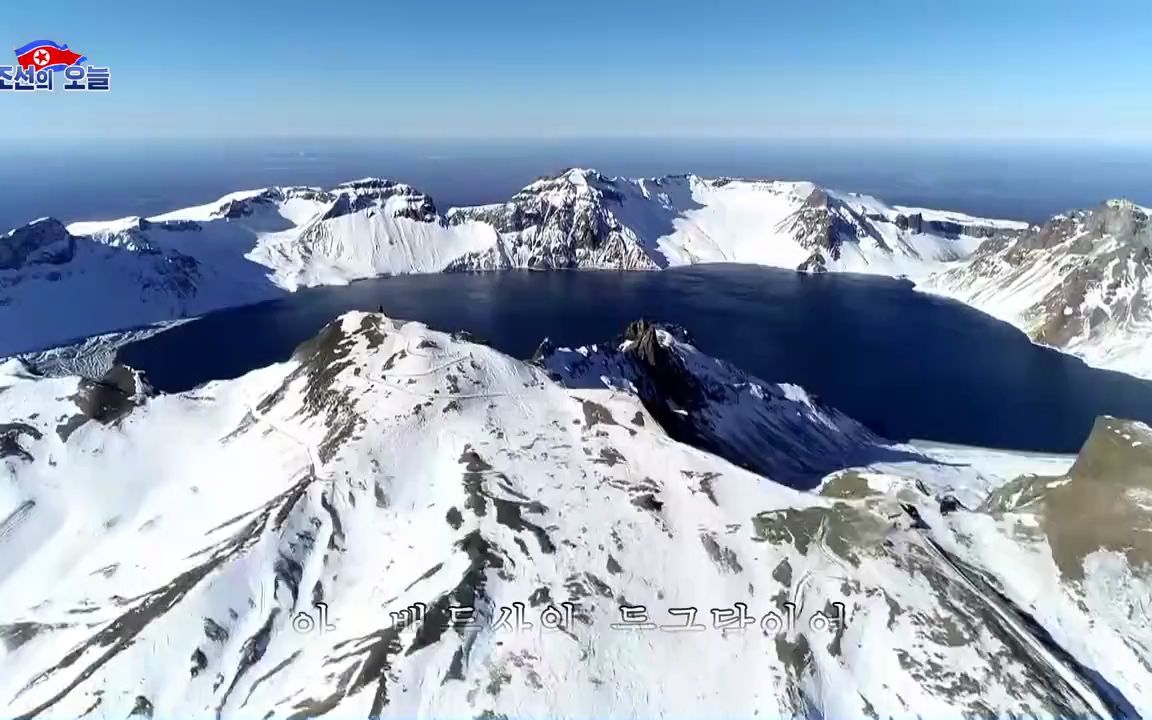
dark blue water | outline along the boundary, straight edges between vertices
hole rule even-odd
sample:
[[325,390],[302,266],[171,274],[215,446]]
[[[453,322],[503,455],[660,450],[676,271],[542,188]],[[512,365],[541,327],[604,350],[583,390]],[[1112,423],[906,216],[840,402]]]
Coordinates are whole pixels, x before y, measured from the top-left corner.
[[573,166],[593,167],[611,175],[652,176],[690,172],[705,175],[811,180],[838,189],[874,194],[892,203],[963,211],[977,215],[1039,221],[1070,208],[1094,206],[1114,196],[1152,205],[1152,149],[1109,146],[831,142],[776,143],[763,141],[644,140],[486,141],[277,140],[273,141],[158,142],[152,141],[57,145],[0,145],[0,231],[49,215],[66,221],[145,216],[211,201],[230,191],[278,185],[329,185],[372,174],[408,182],[430,194],[440,207],[504,201],[533,179]]
[[714,265],[655,272],[522,272],[409,276],[366,281],[346,287],[306,290],[274,302],[217,313],[123,349],[122,360],[142,370],[159,389],[178,392],[212,379],[230,378],[289,357],[295,346],[316,334],[329,320],[349,309],[383,310],[394,318],[420,320],[439,330],[468,330],[515,357],[528,358],[545,336],[562,345],[592,344],[617,337],[628,322],[641,316],[685,325],[701,349],[729,361],[766,380],[798,384],[893,439],[920,438],[982,446],[1057,452],[1076,452],[1098,415],[1107,414],[1152,422],[1152,383],[1090,368],[1074,358],[1033,345],[1018,330],[956,303],[915,292],[909,283],[888,279],[843,275],[812,276],[751,266]]

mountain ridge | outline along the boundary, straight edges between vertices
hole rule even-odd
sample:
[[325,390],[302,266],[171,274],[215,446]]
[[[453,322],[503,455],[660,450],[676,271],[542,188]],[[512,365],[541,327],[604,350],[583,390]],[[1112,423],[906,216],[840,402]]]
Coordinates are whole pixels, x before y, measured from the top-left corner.
[[929,289],[954,297],[1021,328],[1036,341],[1072,352],[1092,364],[1152,378],[1152,356],[1146,350],[1152,338],[1152,210],[1124,200],[1110,200],[1094,208],[1063,213],[1016,236],[996,238],[980,246],[968,259],[927,282]]
[[[0,626],[0,698],[20,718],[282,715],[301,718],[337,713],[379,717],[697,717],[702,713],[896,717],[962,713],[1113,717],[1127,704],[1147,715],[1151,631],[1141,619],[1095,613],[1104,597],[1138,598],[1152,570],[1108,543],[1077,558],[1083,577],[1062,576],[1049,562],[1054,549],[1015,503],[983,512],[947,504],[935,495],[945,477],[979,484],[987,458],[967,470],[908,457],[833,473],[812,492],[799,491],[671,438],[632,388],[591,387],[569,351],[533,366],[455,335],[369,313],[347,313],[282,363],[177,395],[154,395],[126,368],[85,392],[80,379],[36,377],[11,363],[0,366],[0,468],[0,585],[11,613]],[[706,398],[696,417],[714,419],[752,403],[780,416],[808,407],[803,432],[826,436],[829,447],[850,427],[803,396],[699,356],[673,328],[637,326],[592,359],[651,361],[671,352]],[[1116,421],[1085,448],[1097,458],[1121,441],[1130,446],[1108,466],[1127,473],[1146,462],[1148,427]],[[653,624],[703,627],[689,632],[630,628],[621,609],[644,606]],[[760,445],[787,447],[789,426],[766,424]],[[1086,454],[1075,474],[1100,466]],[[742,629],[738,602],[755,620]],[[731,427],[696,425],[724,435]]]
[[[268,300],[303,287],[344,283],[389,274],[514,269],[656,269],[703,262],[751,263],[811,272],[841,271],[910,277],[923,290],[950,296],[1014,324],[1038,342],[1077,354],[1093,364],[1152,378],[1152,358],[1142,348],[1152,334],[1146,311],[1148,257],[1134,256],[1126,286],[1134,299],[1122,308],[1113,303],[1094,315],[1099,303],[1074,314],[1089,331],[1052,330],[1069,324],[1056,297],[1034,297],[1040,287],[1027,278],[1047,274],[1046,292],[1054,293],[1054,280],[1079,285],[1091,292],[1107,292],[1119,251],[1077,253],[1065,248],[1028,247],[1052,225],[1084,223],[1076,218],[1094,212],[1145,216],[1147,210],[1123,200],[1108,201],[1097,211],[1076,211],[1039,226],[936,210],[889,205],[867,195],[834,191],[806,182],[671,175],[658,178],[613,178],[584,167],[534,180],[505,203],[439,209],[432,198],[404,182],[368,177],[325,188],[290,186],[235,192],[209,203],[149,217],[63,225],[50,219],[8,232],[0,252],[0,355],[43,349],[95,335],[194,316],[222,308]],[[64,306],[49,299],[63,292],[95,301]],[[1144,231],[1119,226],[1118,245]]]

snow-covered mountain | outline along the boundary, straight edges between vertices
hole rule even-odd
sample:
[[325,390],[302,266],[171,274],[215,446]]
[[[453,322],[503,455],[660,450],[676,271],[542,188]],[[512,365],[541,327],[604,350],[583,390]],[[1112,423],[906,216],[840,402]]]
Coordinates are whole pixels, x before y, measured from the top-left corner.
[[387,274],[518,268],[654,269],[705,262],[751,263],[807,271],[846,271],[910,277],[930,291],[949,295],[1018,326],[1039,342],[1072,352],[1099,366],[1152,378],[1152,323],[1149,297],[1152,244],[1148,210],[1123,201],[1061,215],[1038,227],[947,212],[887,205],[873,197],[832,191],[806,182],[709,179],[688,175],[649,179],[608,178],[592,170],[572,169],[530,184],[505,204],[450,209],[442,216],[431,199],[408,185],[373,178],[347,183],[328,190],[298,187],[234,193],[215,202],[154,217],[64,225],[51,219],[39,220],[0,237],[0,356],[54,347],[86,337],[199,315],[208,311],[266,300],[305,286],[336,284]]
[[531,184],[505,205],[453,209],[441,217],[431,199],[406,184],[370,178],[327,189],[292,187],[233,193],[215,202],[154,217],[64,225],[52,219],[39,220],[0,237],[0,356],[47,348],[84,337],[187,317],[226,307],[262,301],[304,286],[335,284],[386,274],[514,268],[586,268],[649,269],[699,262],[749,262],[785,267],[921,275],[941,261],[965,256],[981,237],[1016,224],[939,212],[889,207],[870,197],[834,194],[808,183],[713,180],[684,176],[647,180],[609,179],[591,170],[574,170]]
[[[102,382],[32,376],[13,360],[0,368],[0,686],[7,713],[20,718],[255,717],[687,718],[692,717],[1118,716],[1124,712],[1152,713],[1152,634],[1147,617],[1107,601],[1144,602],[1150,585],[1144,538],[1150,518],[1152,429],[1132,423],[1104,420],[1064,478],[1015,480],[972,509],[939,493],[938,479],[978,474],[979,454],[946,465],[890,446],[794,388],[771,385],[702,355],[675,329],[636,324],[620,343],[574,350],[544,347],[534,365],[422,325],[354,312],[336,321],[284,363],[179,395],[155,396],[136,373],[119,367]],[[675,439],[678,434],[736,456],[755,449],[733,432],[746,417],[764,449],[761,467],[824,472],[810,461],[827,448],[893,450],[877,466],[833,472],[812,493],[795,489]],[[1086,518],[1067,511],[1102,481],[1109,488]],[[771,456],[809,448],[793,467]],[[1109,507],[1123,507],[1123,515],[1092,524]]]
[[532,183],[505,204],[453,209],[448,216],[452,222],[484,221],[501,232],[504,258],[514,267],[647,269],[706,262],[752,263],[795,269],[921,275],[941,262],[966,257],[980,241],[998,231],[1023,229],[1020,223],[975,218],[955,213],[889,206],[870,196],[837,193],[806,182],[709,179],[688,175],[649,179],[608,178],[593,170],[573,169]]
[[967,261],[931,280],[928,287],[945,293],[1020,327],[1038,342],[1067,350],[1085,358],[1089,363],[1152,378],[1152,244],[1152,210],[1124,201],[1110,201],[1095,209],[1069,212],[1018,235],[1003,235],[981,245]]
[[230,194],[219,201],[146,219],[134,217],[110,222],[80,222],[66,226],[53,219],[39,220],[0,237],[0,356],[43,348],[102,333],[203,314],[213,310],[267,300],[302,286],[342,283],[383,274],[442,271],[458,265],[480,266],[469,258],[496,244],[496,235],[490,226],[468,223],[449,226],[428,197],[408,186],[387,180],[364,179],[323,191],[315,188],[277,188]]

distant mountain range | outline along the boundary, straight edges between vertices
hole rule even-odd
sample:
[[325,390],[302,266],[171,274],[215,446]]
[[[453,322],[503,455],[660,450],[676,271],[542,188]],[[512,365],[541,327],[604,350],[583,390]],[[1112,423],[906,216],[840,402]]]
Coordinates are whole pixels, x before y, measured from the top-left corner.
[[[794,386],[769,383],[698,351],[682,329],[636,322],[615,340],[576,348],[543,347],[527,363],[466,338],[375,314],[351,313],[336,320],[282,363],[176,395],[155,395],[138,373],[119,365],[99,380],[37,376],[15,360],[0,364],[0,701],[14,718],[434,718],[971,717],[1135,718],[1152,714],[1151,554],[1146,536],[1152,514],[1152,428],[1102,417],[1076,460],[892,445]],[[390,208],[382,224],[429,223],[480,237],[492,227],[406,218],[392,211],[423,206],[405,191],[386,199],[373,190],[367,205]],[[298,201],[277,199],[237,214],[257,225]],[[30,264],[83,251],[63,240],[24,254]],[[151,224],[122,234],[168,235]]]
[[41,349],[101,333],[146,325],[267,299],[306,286],[336,284],[387,274],[508,269],[652,269],[706,262],[752,263],[809,272],[857,272],[909,277],[927,291],[949,295],[1019,326],[1037,341],[1076,353],[1094,364],[1152,378],[1152,318],[1149,303],[1152,238],[1150,210],[1121,201],[1056,217],[1039,227],[936,210],[891,206],[869,196],[836,192],[810,183],[674,176],[655,179],[608,178],[592,170],[574,169],[530,184],[506,203],[439,211],[432,199],[407,185],[377,178],[352,182],[329,189],[290,187],[235,193],[208,204],[151,217],[64,225],[52,219],[40,220],[0,236],[0,356]]

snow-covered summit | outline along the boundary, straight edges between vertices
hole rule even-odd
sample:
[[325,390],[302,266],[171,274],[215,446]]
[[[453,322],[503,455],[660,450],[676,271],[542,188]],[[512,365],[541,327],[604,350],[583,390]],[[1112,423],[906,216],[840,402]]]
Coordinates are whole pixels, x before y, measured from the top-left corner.
[[23,227],[14,229],[0,236],[0,271],[16,270],[26,265],[60,265],[71,260],[75,250],[75,241],[61,222],[53,218],[40,218]]
[[[98,384],[23,374],[0,375],[0,582],[6,615],[0,621],[0,700],[13,716],[45,718],[313,716],[542,718],[752,716],[892,717],[966,714],[1111,717],[1116,707],[1150,712],[1147,632],[1136,620],[1092,616],[1084,594],[1104,590],[1093,567],[1082,583],[1055,575],[1041,526],[1015,540],[992,514],[945,506],[913,481],[878,483],[867,472],[845,473],[816,493],[800,492],[672,438],[635,389],[558,385],[544,369],[421,325],[355,312],[338,319],[284,363],[176,396],[154,396],[125,368]],[[673,352],[704,387],[790,409],[806,404],[798,390],[724,386],[732,371],[691,353],[671,332],[640,328],[615,351],[646,363],[654,353]],[[1088,557],[1135,593],[1148,576],[1107,545]],[[808,414],[810,438],[842,432],[820,412]],[[762,441],[790,443],[768,431]]]
[[587,188],[602,183],[611,181],[596,170],[589,168],[572,167],[562,171],[554,177],[546,177],[538,179],[525,188],[526,191],[546,186],[555,186],[559,181],[573,186]]
[[1122,210],[1134,211],[1142,213],[1146,215],[1152,214],[1152,209],[1135,203],[1125,198],[1115,198],[1105,202],[1106,207]]
[[[409,185],[384,178],[367,177],[335,185],[331,190],[304,186],[273,187],[232,193],[212,203],[174,211],[155,217],[156,221],[177,220],[207,222],[219,219],[236,220],[247,220],[249,224],[257,222],[265,215],[282,218],[280,230],[307,224],[310,220],[332,214],[334,209],[356,207],[361,209],[374,205],[382,207],[393,197],[399,201],[390,204],[390,208],[397,216],[412,215],[416,220],[435,221],[438,216],[430,198]],[[272,229],[254,225],[253,229]]]

